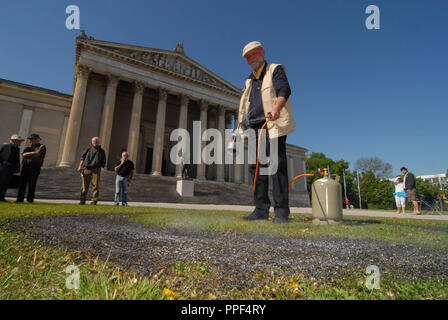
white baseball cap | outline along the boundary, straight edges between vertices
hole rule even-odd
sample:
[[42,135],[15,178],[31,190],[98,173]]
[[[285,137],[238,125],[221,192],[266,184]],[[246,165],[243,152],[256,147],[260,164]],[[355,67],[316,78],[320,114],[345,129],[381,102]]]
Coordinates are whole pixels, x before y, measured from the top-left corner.
[[262,47],[262,44],[260,42],[256,41],[251,41],[253,42],[248,43],[243,49],[242,57],[246,57],[244,56],[250,51],[256,48],[261,47]]
[[17,134],[13,134],[10,138],[10,140],[24,141],[24,139],[20,136]]

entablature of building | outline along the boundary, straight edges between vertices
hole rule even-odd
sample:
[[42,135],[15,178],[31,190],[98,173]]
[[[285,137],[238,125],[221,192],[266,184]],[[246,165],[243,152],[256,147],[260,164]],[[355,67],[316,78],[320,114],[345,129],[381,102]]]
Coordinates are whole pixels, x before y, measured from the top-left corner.
[[238,108],[241,92],[240,90],[186,56],[183,52],[183,48],[177,51],[179,44],[174,51],[148,48],[90,39],[86,37],[78,37],[77,44],[76,66],[83,65],[90,68],[92,72],[103,74],[113,74],[119,76],[122,81],[142,81],[149,87],[158,88],[164,88],[175,94],[189,94],[193,100],[205,99],[216,105],[223,105],[232,109]]
[[56,111],[62,111],[68,113],[72,102],[72,96],[50,90],[4,80],[0,79],[0,99],[3,100],[19,103],[29,107],[39,106],[46,109],[52,109]]

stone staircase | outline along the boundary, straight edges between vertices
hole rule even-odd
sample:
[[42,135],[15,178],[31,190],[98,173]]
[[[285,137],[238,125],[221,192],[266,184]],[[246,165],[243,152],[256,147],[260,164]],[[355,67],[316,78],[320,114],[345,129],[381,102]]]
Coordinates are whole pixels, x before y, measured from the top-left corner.
[[[157,176],[153,176],[145,174],[135,174],[128,192],[128,201],[137,202],[159,202],[182,203],[209,204],[218,204],[253,205],[253,194],[252,187],[246,184],[238,184],[226,182],[222,182],[198,180],[194,180],[195,184],[194,197],[183,197],[179,196],[176,190],[177,179],[173,177]],[[81,188],[81,178],[79,173],[73,168],[67,168],[58,167],[54,168],[42,168],[37,185],[36,196],[37,199],[63,199],[78,200]],[[115,190],[115,172],[103,170],[101,174],[100,183],[100,201],[113,201]],[[310,206],[299,199],[295,199],[292,197],[290,201],[290,206]],[[7,193],[7,197],[16,197],[16,190],[9,189]],[[91,187],[87,199],[91,196]]]

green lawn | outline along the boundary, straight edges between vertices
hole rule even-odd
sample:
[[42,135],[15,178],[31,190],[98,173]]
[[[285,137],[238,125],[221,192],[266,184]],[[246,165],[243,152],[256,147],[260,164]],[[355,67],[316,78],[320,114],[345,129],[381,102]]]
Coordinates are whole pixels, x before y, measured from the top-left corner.
[[[84,253],[42,246],[39,242],[30,239],[24,234],[6,231],[2,226],[6,219],[27,218],[43,216],[83,214],[130,213],[130,220],[154,226],[199,230],[234,231],[244,233],[259,233],[292,237],[318,237],[322,236],[377,239],[395,243],[411,243],[419,247],[446,251],[448,247],[447,222],[418,220],[357,217],[345,217],[345,225],[316,227],[310,224],[310,214],[293,214],[291,223],[276,226],[270,221],[245,222],[239,218],[248,213],[236,212],[163,209],[128,207],[48,204],[28,204],[0,203],[0,299],[447,299],[448,284],[437,280],[404,282],[382,277],[381,288],[369,290],[360,279],[365,279],[366,275],[356,275],[349,279],[334,279],[332,283],[321,284],[312,278],[306,278],[302,273],[288,276],[280,274],[253,274],[253,279],[258,285],[238,290],[219,291],[216,286],[221,280],[213,269],[202,264],[188,261],[167,267],[162,273],[145,276]],[[66,288],[66,267],[73,264],[80,268],[80,290],[70,290]]]

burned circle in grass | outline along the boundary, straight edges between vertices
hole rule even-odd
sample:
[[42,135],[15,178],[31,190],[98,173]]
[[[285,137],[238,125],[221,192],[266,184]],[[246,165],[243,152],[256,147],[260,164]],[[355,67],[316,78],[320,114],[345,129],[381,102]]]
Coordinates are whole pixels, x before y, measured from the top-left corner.
[[134,269],[144,274],[151,274],[182,262],[199,262],[207,268],[212,268],[216,275],[222,279],[222,286],[239,288],[243,282],[249,284],[253,273],[279,273],[285,275],[301,273],[308,277],[313,277],[324,282],[333,279],[342,279],[364,272],[367,265],[378,265],[383,276],[388,275],[398,279],[409,280],[432,278],[448,279],[448,258],[443,252],[426,249],[418,249],[411,245],[395,245],[379,240],[323,237],[314,238],[278,236],[212,231],[197,231],[168,228],[152,227],[134,222],[129,222],[126,215],[79,215],[77,216],[45,217],[41,218],[9,220],[7,224],[9,230],[23,232],[47,245],[78,250],[99,255],[105,260],[109,255],[109,261]]

